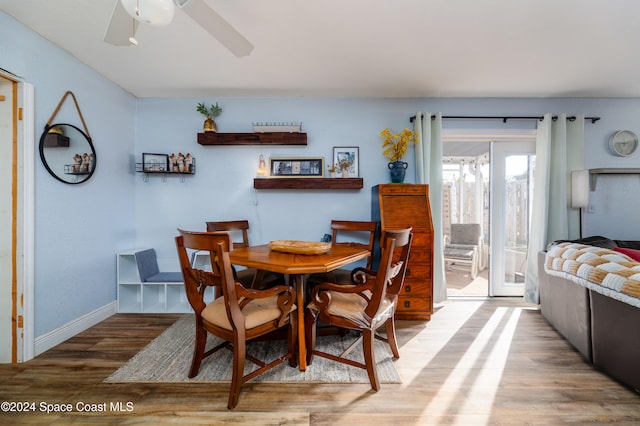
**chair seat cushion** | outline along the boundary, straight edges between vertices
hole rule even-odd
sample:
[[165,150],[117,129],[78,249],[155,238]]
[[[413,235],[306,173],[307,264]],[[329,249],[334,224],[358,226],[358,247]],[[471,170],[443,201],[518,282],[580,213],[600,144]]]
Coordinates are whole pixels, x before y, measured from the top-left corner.
[[[386,297],[382,301],[378,310],[372,321],[366,318],[364,310],[369,302],[359,295],[354,293],[345,293],[333,291],[328,291],[331,298],[327,310],[328,315],[336,316],[348,319],[360,325],[365,328],[371,327],[392,316],[395,308],[394,301]],[[312,310],[318,310],[312,301],[308,307]]]
[[159,273],[149,276],[146,278],[145,282],[183,282],[183,277],[182,272],[159,272]]
[[463,260],[472,260],[474,256],[474,249],[456,248],[444,248],[444,258],[453,258]]
[[[270,297],[261,299],[255,299],[248,303],[242,311],[245,317],[245,329],[251,329],[277,319],[281,316],[281,311],[277,304],[278,294]],[[228,319],[223,297],[219,297],[209,304],[205,308],[202,312],[202,318],[208,322],[225,329],[232,330],[231,324]]]

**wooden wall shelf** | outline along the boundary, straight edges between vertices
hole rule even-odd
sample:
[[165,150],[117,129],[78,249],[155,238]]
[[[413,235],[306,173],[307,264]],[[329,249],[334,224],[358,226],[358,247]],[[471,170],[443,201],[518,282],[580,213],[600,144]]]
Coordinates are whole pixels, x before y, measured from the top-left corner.
[[292,145],[307,145],[307,133],[285,132],[244,133],[224,133],[208,132],[206,133],[198,133],[197,143],[201,145]]
[[363,189],[363,178],[254,178],[254,188],[257,189]]

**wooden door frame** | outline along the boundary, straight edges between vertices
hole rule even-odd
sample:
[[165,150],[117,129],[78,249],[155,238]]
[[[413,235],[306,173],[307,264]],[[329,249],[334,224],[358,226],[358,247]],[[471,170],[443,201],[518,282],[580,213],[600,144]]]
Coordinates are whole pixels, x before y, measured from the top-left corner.
[[11,73],[0,70],[0,77],[12,82],[12,94],[11,98],[13,114],[12,133],[12,208],[12,275],[12,362],[22,362],[32,359],[35,355],[34,316],[34,281],[35,177],[35,137],[34,114],[34,87]]

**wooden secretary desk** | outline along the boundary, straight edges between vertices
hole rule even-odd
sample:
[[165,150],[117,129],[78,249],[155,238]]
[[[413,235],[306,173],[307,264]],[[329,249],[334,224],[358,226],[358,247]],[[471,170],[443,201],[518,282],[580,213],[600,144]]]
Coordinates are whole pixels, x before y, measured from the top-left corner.
[[[382,184],[372,187],[372,220],[380,223],[380,230],[413,227],[413,237],[403,290],[399,296],[396,314],[396,319],[415,320],[429,320],[433,312],[433,276],[432,272],[433,258],[433,229],[432,218],[429,200],[428,185],[420,184]],[[377,268],[380,253],[379,238],[376,238],[376,246],[374,250],[374,268]]]

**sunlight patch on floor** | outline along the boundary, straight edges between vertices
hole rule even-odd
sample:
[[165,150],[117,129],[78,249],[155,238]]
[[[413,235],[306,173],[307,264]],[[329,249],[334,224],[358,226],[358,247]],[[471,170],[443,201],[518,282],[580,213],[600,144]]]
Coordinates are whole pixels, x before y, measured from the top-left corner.
[[[469,415],[480,416],[485,419],[476,424],[486,424],[490,415],[490,409],[485,413],[478,413],[478,405],[468,406],[475,401],[483,400],[482,406],[491,407],[492,403],[486,404],[487,399],[493,400],[499,388],[501,374],[495,374],[495,368],[504,369],[517,322],[520,315],[521,309],[517,308],[498,307],[466,351],[424,411],[425,416],[429,416],[430,420],[437,424],[441,420],[453,414],[464,417]],[[454,406],[459,393],[466,394],[470,391],[472,395],[465,399],[470,402],[461,407]],[[470,377],[478,372],[477,378]],[[509,310],[513,310],[510,316],[507,316]]]
[[[466,399],[466,403],[462,408],[461,412],[470,414],[483,415],[485,418],[482,424],[488,424],[490,417],[494,400],[499,388],[502,374],[496,374],[496,368],[503,372],[506,365],[512,341],[522,310],[519,308],[515,308],[504,325],[497,340],[494,344],[485,362],[481,367],[480,373],[471,387],[471,391]],[[479,400],[484,401],[480,408],[472,402]]]

